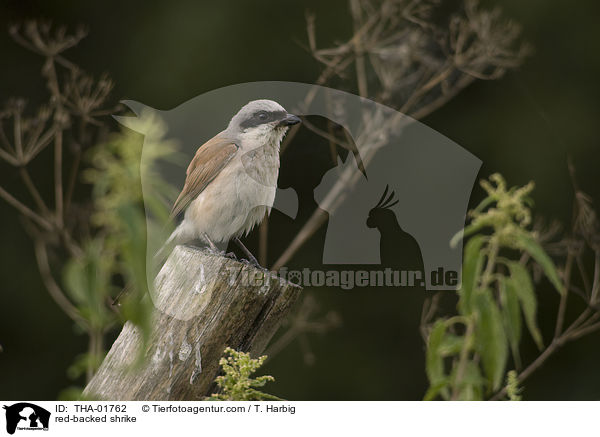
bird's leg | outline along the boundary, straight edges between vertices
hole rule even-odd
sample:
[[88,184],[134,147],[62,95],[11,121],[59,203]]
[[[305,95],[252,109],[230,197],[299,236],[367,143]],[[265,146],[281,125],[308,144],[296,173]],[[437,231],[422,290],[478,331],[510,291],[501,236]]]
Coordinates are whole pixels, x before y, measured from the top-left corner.
[[233,259],[237,259],[237,258],[233,252],[231,252],[227,253],[225,250],[221,251],[218,248],[206,233],[204,233],[203,236],[206,241],[209,245],[211,250],[216,253],[220,254]]
[[246,247],[237,236],[233,239],[235,242],[240,248],[248,258],[248,259],[253,265],[257,267],[262,268],[255,257],[253,255]]
[[206,233],[202,234],[208,243],[212,251],[216,252],[218,253],[219,251],[217,247],[212,241]]

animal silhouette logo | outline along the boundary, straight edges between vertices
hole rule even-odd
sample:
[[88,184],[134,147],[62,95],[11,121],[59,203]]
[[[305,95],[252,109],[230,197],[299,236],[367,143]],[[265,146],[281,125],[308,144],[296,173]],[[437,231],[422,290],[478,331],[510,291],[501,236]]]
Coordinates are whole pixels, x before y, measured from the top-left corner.
[[[389,130],[383,144],[378,146],[375,153],[370,145],[374,136],[367,137],[359,130],[352,135],[365,164],[365,174],[361,171],[353,155],[349,154],[345,161],[338,160],[338,165],[327,172],[314,192],[316,201],[320,208],[330,213],[323,256],[323,264],[378,264],[382,263],[380,243],[386,241],[376,227],[364,226],[375,199],[379,198],[387,185],[393,186],[397,202],[386,208],[395,214],[398,225],[407,238],[414,239],[423,260],[424,285],[430,290],[456,289],[459,285],[459,274],[462,269],[462,245],[451,247],[449,241],[463,227],[469,198],[481,161],[445,137],[417,122],[400,124],[395,130]],[[409,270],[407,266],[398,265],[401,270]],[[335,200],[329,195],[336,192]]]
[[390,191],[389,185],[386,185],[385,189],[378,202],[369,212],[366,222],[367,228],[374,228],[378,230],[380,234],[380,254],[381,264],[386,267],[393,267],[399,270],[406,270],[423,272],[423,263],[420,248],[415,238],[411,235],[403,230],[399,224],[396,214],[392,208],[400,202],[395,196],[395,191]]
[[[320,208],[329,212],[329,219],[323,252],[323,264],[380,264],[379,238],[376,230],[365,226],[365,221],[372,207],[372,201],[384,190],[380,183],[375,183],[371,180],[366,178],[359,168],[354,155],[349,153],[345,161],[338,157],[337,166],[326,172],[321,181],[314,191],[314,198]],[[339,194],[333,199],[331,193],[336,186]],[[334,202],[339,202],[334,210]]]
[[6,429],[9,434],[14,434],[16,430],[48,430],[50,417],[51,413],[45,409],[32,403],[26,403],[17,403],[10,406],[4,406],[6,419]]
[[[215,127],[225,127],[233,112],[251,100],[273,99],[298,116],[322,116],[345,129],[353,143],[352,152],[343,160],[339,158],[335,167],[326,172],[313,194],[318,206],[329,215],[321,263],[339,265],[392,264],[401,269],[412,267],[410,263],[404,266],[391,256],[395,253],[413,253],[418,268],[422,265],[424,286],[429,290],[449,290],[458,288],[462,269],[462,242],[452,248],[449,243],[452,237],[463,228],[469,199],[481,162],[477,157],[429,127],[391,108],[346,92],[310,84],[271,81],[232,85],[202,94],[170,110],[156,110],[133,100],[124,102],[135,113],[136,117],[115,117],[121,123],[145,135],[145,142],[150,140],[156,123],[141,127],[142,114],[150,112],[165,126],[165,139],[176,139],[183,154],[192,156],[198,145],[215,135]],[[298,194],[293,188],[277,189],[273,208],[295,219],[298,206]],[[176,187],[182,186],[184,175],[180,168],[173,168],[164,171],[163,176]],[[452,282],[437,279],[446,277],[443,272],[451,272]],[[147,186],[142,175],[142,190],[145,196]],[[387,187],[388,191],[381,204],[377,203]],[[392,191],[395,196],[385,203]]]

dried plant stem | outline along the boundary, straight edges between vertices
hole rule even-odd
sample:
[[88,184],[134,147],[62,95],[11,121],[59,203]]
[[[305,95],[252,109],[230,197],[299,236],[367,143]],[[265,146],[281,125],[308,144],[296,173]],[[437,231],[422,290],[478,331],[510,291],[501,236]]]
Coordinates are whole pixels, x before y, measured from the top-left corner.
[[20,164],[19,160],[2,149],[0,149],[0,158],[4,159],[6,161],[10,164],[16,167],[20,165]]
[[330,312],[321,317],[314,317],[319,310],[319,306],[313,297],[309,295],[304,298],[301,304],[293,316],[287,319],[289,324],[286,331],[274,342],[269,345],[265,353],[268,357],[266,361],[271,360],[297,338],[300,340],[300,344],[305,354],[305,361],[311,355],[308,343],[307,334],[312,333],[322,334],[340,325],[341,321],[339,315],[335,312]]
[[[548,347],[528,366],[516,377],[521,384],[533,373],[537,370],[562,346],[567,343],[578,339],[584,336],[600,330],[600,323],[595,323],[600,317],[600,312],[594,312],[589,306],[583,310],[581,314],[561,333],[564,322],[569,286],[571,282],[572,267],[574,256],[570,247],[567,253],[567,258],[565,266],[565,282],[567,291],[561,298],[556,321],[554,337]],[[490,400],[499,400],[506,396],[507,389],[504,387],[490,398]],[[594,277],[598,277],[600,270],[600,264],[596,264]],[[589,305],[593,305],[596,302],[590,298]]]
[[60,227],[62,226],[64,217],[63,212],[63,194],[62,171],[62,159],[63,139],[62,130],[57,130],[55,137],[54,160],[55,193],[56,220]]
[[[355,57],[355,65],[357,82],[359,95],[363,97],[368,97],[366,68],[362,40],[362,36],[353,40],[353,49]],[[354,33],[357,34],[360,29],[360,23],[362,20],[362,15],[359,0],[350,0],[350,8],[353,19]]]
[[55,118],[54,122],[56,126],[56,131],[54,135],[54,169],[56,222],[62,227],[64,218],[63,185],[62,176],[63,148],[63,133],[61,127],[64,115],[63,110],[62,97],[55,65],[55,59],[53,55],[46,58],[45,70],[48,80],[48,86],[55,101],[56,109]]
[[594,273],[594,277],[592,283],[590,298],[590,303],[595,304],[598,299],[598,295],[600,291],[600,250],[597,249],[595,252]]
[[22,138],[21,119],[21,115],[20,111],[16,111],[14,121],[14,138],[16,155],[18,160],[22,162],[24,154],[23,153]]
[[67,298],[52,276],[51,270],[48,261],[48,257],[46,245],[39,239],[34,239],[34,245],[35,253],[39,271],[45,286],[53,299],[65,313],[74,321],[86,329],[89,323],[80,315],[79,311]]
[[[600,330],[600,323],[599,323],[580,329],[567,329],[567,331],[557,338],[554,338],[548,347],[526,368],[517,376],[518,381],[522,383],[545,363],[549,357],[553,355],[559,348],[568,342],[581,338],[583,336],[594,332]],[[506,395],[507,389],[504,387],[490,398],[490,400],[500,400]]]
[[272,267],[272,270],[277,270],[284,266],[296,253],[304,244],[307,240],[311,238],[318,229],[327,221],[328,215],[324,210],[317,208],[306,223],[296,235],[295,237]]
[[[363,173],[353,171],[351,167],[344,170],[345,176],[338,179],[325,197],[320,207],[315,210],[309,219],[295,236],[293,240],[273,265],[272,269],[276,270],[286,265],[289,261],[297,252],[315,233],[326,221],[328,215],[323,210],[330,212],[334,212],[344,199],[346,191],[355,185],[361,178]],[[371,140],[368,138],[364,140],[365,147],[361,148],[361,157],[363,165],[366,167],[373,158],[380,143],[383,136],[375,134],[385,132],[401,123],[409,123],[413,120],[407,119],[403,114],[399,113],[384,122],[376,132],[370,130],[369,134],[375,137]]]
[[1,187],[0,188],[0,197],[4,199],[8,203],[15,208],[24,216],[32,220],[44,229],[50,232],[53,228],[53,225],[44,218],[38,214],[33,211],[28,207],[15,198]]
[[[338,145],[343,148],[349,150],[351,149],[351,145],[349,143],[342,141],[329,132],[327,132],[319,128],[307,120],[304,120],[303,123],[304,127],[305,127],[316,134],[329,141],[330,145]],[[337,155],[333,156],[335,163],[335,158]]]
[[49,215],[49,211],[33,182],[26,168],[27,167],[20,167],[19,171],[25,185],[28,189],[32,197],[36,203],[40,211],[45,215]]
[[[565,293],[561,295],[558,312],[555,328],[554,337],[559,337],[562,332],[564,321],[568,297],[569,293],[565,291]],[[570,286],[570,279],[573,262],[573,255],[571,250],[569,249],[566,262],[565,271],[565,290],[569,290]]]
[[[357,30],[349,41],[338,47],[339,54],[335,56],[333,60],[325,63],[327,65],[315,82],[316,85],[323,85],[331,79],[335,75],[346,69],[354,60],[348,52],[351,47],[376,24],[380,14],[377,13],[370,16],[368,20]],[[292,127],[284,139],[281,145],[281,152],[282,154],[293,139],[301,126],[297,125]],[[318,89],[309,91],[300,106],[307,108],[312,102],[317,94]],[[311,27],[311,21],[309,18],[308,29],[309,41],[314,40],[314,27]],[[316,53],[313,49],[313,55]]]
[[[326,68],[320,75],[315,82],[316,85],[323,85],[333,76],[346,68],[353,60],[350,56],[344,59],[345,55],[343,54],[335,58],[332,62],[328,63]],[[375,13],[364,25],[357,30],[347,45],[353,44],[367,32],[371,26],[377,22],[377,16]],[[282,142],[280,149],[281,153],[285,151],[298,132],[300,126],[297,125],[292,127]],[[301,105],[306,109],[314,99],[317,93],[316,88],[308,93]],[[259,228],[259,241],[268,241],[268,223]],[[263,259],[266,264],[266,245],[264,250],[259,249],[259,259],[263,266]],[[286,250],[290,258],[303,245],[301,244],[295,249],[291,248],[293,242]],[[314,41],[314,29],[311,33],[311,24],[315,21],[309,18],[308,22],[309,24],[309,41]],[[308,237],[312,236],[324,221],[311,231]],[[268,216],[263,222],[268,222]]]
[[[317,209],[277,260],[272,267],[275,270],[285,265],[325,222],[326,214]],[[413,118],[418,120],[427,116],[445,104],[476,79],[466,74],[456,81],[456,85],[414,112],[409,114]],[[403,107],[403,111],[408,111],[413,107],[433,88],[445,80],[452,70],[447,67],[436,76],[428,81],[420,88],[414,91]],[[305,121],[305,126],[319,135],[343,147],[348,148],[347,144],[342,144],[337,138],[333,138],[325,132]],[[335,66],[344,58],[338,57],[321,75],[317,83],[323,82],[336,71]],[[350,42],[353,47],[363,33],[363,29],[374,24],[369,20],[354,36]],[[295,125],[282,144],[282,152],[293,138],[297,131],[297,127]],[[316,89],[314,94],[308,94],[305,100],[305,105],[310,104],[316,93]],[[362,74],[364,67],[357,66],[357,74]],[[336,189],[334,185],[331,192]],[[366,92],[366,86],[362,91]]]

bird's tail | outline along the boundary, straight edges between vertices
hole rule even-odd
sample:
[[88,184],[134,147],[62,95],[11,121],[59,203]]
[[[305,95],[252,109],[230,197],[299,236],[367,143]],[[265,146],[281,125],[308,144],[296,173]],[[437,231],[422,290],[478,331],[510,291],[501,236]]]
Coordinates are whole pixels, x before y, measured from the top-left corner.
[[155,254],[153,257],[153,263],[156,272],[157,272],[169,255],[173,249],[178,243],[179,231],[179,227],[174,230],[166,241]]

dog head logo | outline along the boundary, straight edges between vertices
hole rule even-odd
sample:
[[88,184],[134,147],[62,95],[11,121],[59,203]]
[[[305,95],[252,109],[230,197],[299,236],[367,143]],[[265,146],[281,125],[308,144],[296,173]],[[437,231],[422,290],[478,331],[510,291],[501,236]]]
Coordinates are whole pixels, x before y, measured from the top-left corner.
[[16,430],[48,430],[50,416],[50,412],[43,408],[31,403],[17,403],[10,406],[4,406],[6,418],[6,429],[9,434],[14,434]]

